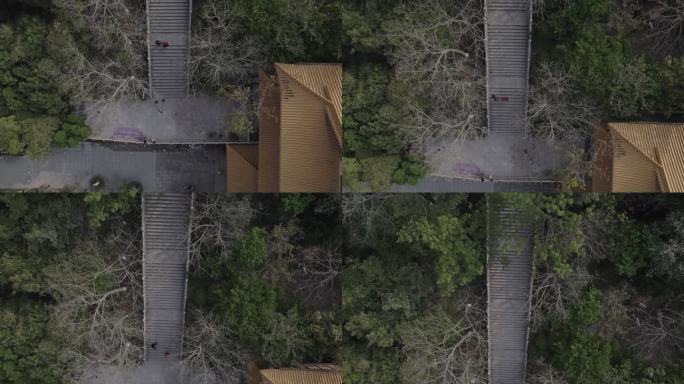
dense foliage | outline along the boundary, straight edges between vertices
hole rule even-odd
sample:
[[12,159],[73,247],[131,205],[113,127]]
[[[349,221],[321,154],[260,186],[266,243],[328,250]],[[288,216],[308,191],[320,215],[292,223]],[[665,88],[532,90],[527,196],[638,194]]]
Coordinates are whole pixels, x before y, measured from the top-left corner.
[[[209,368],[226,383],[243,380],[249,361],[261,367],[288,367],[306,363],[337,363],[342,369],[345,383],[487,382],[485,258],[487,235],[495,235],[502,224],[487,216],[487,209],[503,203],[517,209],[534,226],[534,270],[528,376],[531,382],[676,384],[684,377],[682,342],[684,335],[684,199],[679,195],[509,194],[474,195],[354,194],[342,196],[296,194],[290,195],[199,195],[192,224],[191,272],[183,363],[195,369]],[[116,195],[0,194],[0,371],[0,381],[9,383],[70,382],[95,362],[131,367],[139,362],[141,350],[140,218],[138,192],[133,188]]]
[[54,37],[62,32],[67,27],[50,20],[44,9],[41,14],[18,13],[16,18],[0,23],[0,86],[3,90],[0,94],[0,153],[12,155],[27,155],[33,157],[41,157],[47,154],[51,145],[59,147],[73,147],[90,135],[90,131],[82,119],[68,114],[74,110],[67,92],[62,86],[60,80],[66,64],[62,60],[61,54],[54,45]]
[[[203,240],[202,236],[220,223],[210,224],[212,219],[200,222],[193,236],[198,243],[198,260],[191,274],[189,303],[191,310],[211,313],[227,324],[232,341],[231,354],[239,351],[246,357],[234,364],[243,372],[250,359],[263,366],[282,367],[305,363],[334,362],[337,343],[340,339],[340,327],[338,319],[339,284],[337,280],[341,259],[337,252],[341,239],[339,232],[338,209],[335,196],[292,194],[279,196],[247,197],[201,196],[199,201],[200,211],[215,206],[247,216],[236,225],[236,215],[229,216],[231,228],[221,236],[229,243],[226,249],[218,245],[221,240]],[[236,377],[224,376],[225,380],[236,380]]]
[[[538,58],[554,60],[565,65],[583,90],[596,101],[603,112],[604,117],[612,119],[632,119],[657,113],[668,115],[684,111],[684,99],[682,77],[684,70],[684,59],[680,50],[674,45],[664,51],[654,52],[653,34],[658,30],[658,22],[669,17],[676,24],[676,15],[663,14],[654,19],[659,8],[668,9],[667,1],[650,7],[638,2],[623,2],[612,0],[580,0],[571,2],[559,1],[544,1],[543,12],[536,26],[536,37],[543,42],[538,51]],[[672,25],[673,31],[678,27]]]
[[[116,229],[125,227],[124,222],[135,223],[140,220],[131,200],[139,201],[135,192],[125,196],[111,195],[110,200],[94,200],[87,195],[22,194],[0,194],[0,356],[0,380],[4,383],[63,383],[74,374],[78,375],[83,366],[80,358],[94,359],[93,354],[107,354],[104,350],[93,351],[93,345],[83,340],[82,330],[92,328],[96,333],[103,332],[88,316],[93,307],[81,302],[90,289],[93,295],[120,289],[116,268],[106,268],[107,263],[127,254],[116,249],[115,233],[123,234]],[[103,212],[95,228],[88,217],[91,211]],[[122,206],[113,201],[127,201],[124,208],[113,209]],[[126,305],[133,307],[133,300],[126,298]],[[75,317],[62,318],[69,312]]]
[[[479,331],[461,323],[467,320],[461,311],[468,307],[465,300],[472,300],[473,314],[478,306],[477,297],[467,294],[469,288],[478,293],[483,289],[480,278],[484,271],[484,220],[480,212],[483,202],[480,196],[452,195],[389,195],[383,196],[360,195],[344,197],[346,230],[350,236],[349,247],[350,260],[343,273],[342,305],[345,321],[344,325],[345,337],[339,352],[345,383],[405,383],[428,382],[436,375],[431,367],[437,366],[461,379],[482,376],[484,357],[477,354],[469,364],[458,353],[451,361],[437,360],[440,348],[447,349],[460,342],[475,350],[479,344],[467,338]],[[456,324],[462,324],[464,331],[457,330]],[[349,209],[363,203],[364,208]],[[424,335],[429,335],[427,340],[420,339]]]
[[671,256],[671,246],[681,238],[680,226],[673,223],[682,221],[682,198],[677,196],[635,195],[532,195],[518,194],[505,196],[503,200],[524,210],[538,226],[535,248],[535,283],[533,289],[533,308],[530,358],[532,362],[529,374],[541,383],[549,371],[543,368],[550,364],[558,371],[555,377],[563,377],[570,383],[636,382],[641,383],[675,383],[682,378],[682,353],[680,339],[684,330],[680,325],[684,311],[684,286],[679,282],[673,281],[660,266],[664,264],[677,270],[678,264]]

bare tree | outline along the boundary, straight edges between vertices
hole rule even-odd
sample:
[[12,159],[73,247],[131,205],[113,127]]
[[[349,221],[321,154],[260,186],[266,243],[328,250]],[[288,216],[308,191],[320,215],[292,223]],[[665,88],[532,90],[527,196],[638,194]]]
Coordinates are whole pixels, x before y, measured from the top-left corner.
[[147,79],[147,45],[144,10],[140,5],[128,0],[55,0],[54,4],[57,11],[59,23],[69,23],[90,37],[90,43],[76,42],[68,30],[58,28],[51,40],[50,46],[63,58],[67,70],[61,75],[62,85],[75,103],[94,104],[96,108],[115,102],[123,98],[142,98],[150,94]]
[[71,336],[68,349],[64,351],[70,363],[67,369],[71,380],[78,382],[86,380],[86,375],[98,366],[129,366],[140,362],[142,351],[142,295],[141,250],[134,245],[135,241],[127,247],[130,256],[109,254],[103,251],[95,241],[88,241],[80,244],[76,252],[65,259],[47,273],[51,276],[50,287],[57,300],[53,313],[56,324],[65,332]]
[[252,220],[257,214],[259,210],[253,206],[252,202],[248,196],[242,196],[218,194],[201,195],[196,201],[195,210],[192,216],[191,227],[191,245],[190,264],[197,268],[201,267],[201,256],[207,249],[213,249],[223,254],[228,254],[234,242],[243,236]]
[[629,331],[629,335],[627,339],[645,359],[662,361],[667,356],[684,350],[684,313],[682,309],[684,302],[681,298],[658,308],[639,308],[635,309],[631,316],[633,324]]
[[241,22],[237,20],[236,9],[229,1],[221,0],[208,0],[203,3],[199,11],[200,23],[196,23],[191,42],[191,54],[192,84],[195,89],[209,88],[216,89],[227,83],[242,83],[251,80],[256,77],[256,69],[264,63],[264,47],[260,46],[257,40],[240,29]]
[[527,126],[530,134],[539,137],[543,137],[551,141],[561,140],[575,144],[584,142],[592,132],[592,124],[598,116],[598,110],[588,98],[582,95],[576,85],[576,80],[565,70],[555,63],[547,62],[542,62],[534,71],[530,88],[527,116]]
[[578,300],[585,287],[591,282],[592,278],[589,274],[582,272],[573,273],[561,278],[556,273],[550,272],[537,272],[534,276],[533,281],[531,314],[530,315],[530,327],[532,331],[540,329],[546,324],[546,321],[552,319],[563,320],[567,319],[573,306]]
[[248,358],[246,352],[241,349],[232,331],[225,323],[210,312],[196,310],[189,316],[192,320],[187,326],[185,332],[183,356],[181,362],[181,366],[190,383],[197,384],[217,384],[221,383],[236,384],[243,382]]
[[455,296],[457,301],[450,309],[455,315],[449,315],[444,308],[438,308],[403,329],[401,333],[406,359],[401,372],[403,382],[411,383],[440,384],[474,384],[487,382],[486,295],[475,295],[463,290]]
[[659,252],[658,257],[654,257],[647,273],[651,276],[663,276],[675,281],[679,281],[684,278],[684,212],[680,210],[669,213],[666,219],[666,228],[668,240],[663,245]]
[[146,24],[144,11],[139,2],[137,4],[130,0],[54,0],[53,3],[60,17],[73,23],[76,28],[87,31],[96,43],[95,47],[102,51],[113,49],[120,50],[131,56],[137,55],[140,49],[146,47]]
[[563,375],[542,359],[531,361],[529,370],[530,372],[527,383],[531,384],[568,384],[567,380],[562,376]]
[[392,47],[389,56],[398,78],[408,82],[429,99],[431,107],[428,111],[417,102],[409,106],[413,116],[410,141],[416,148],[423,149],[435,138],[450,137],[464,139],[479,135],[483,130],[486,102],[483,58],[484,54],[484,10],[482,0],[466,0],[459,2],[440,0],[430,0],[405,4],[401,9],[403,17],[396,22],[388,24],[386,36]]
[[570,0],[532,0],[532,8],[535,21],[538,20],[542,20],[546,19],[548,9],[559,5],[563,6],[567,6],[570,2]]
[[646,33],[645,38],[649,45],[650,49],[656,53],[663,54],[680,52],[684,47],[684,3],[680,0],[657,0],[655,5],[646,12]]
[[390,218],[384,210],[384,204],[393,196],[388,194],[367,194],[355,193],[342,195],[341,206],[342,223],[350,229],[350,235],[353,241],[359,242],[365,244],[377,225],[383,226],[389,222]]
[[339,253],[338,249],[331,249],[315,246],[311,246],[306,248],[295,254],[288,261],[290,273],[289,276],[290,283],[296,287],[296,292],[303,294],[307,301],[317,301],[327,294],[338,285],[342,266],[342,257]]

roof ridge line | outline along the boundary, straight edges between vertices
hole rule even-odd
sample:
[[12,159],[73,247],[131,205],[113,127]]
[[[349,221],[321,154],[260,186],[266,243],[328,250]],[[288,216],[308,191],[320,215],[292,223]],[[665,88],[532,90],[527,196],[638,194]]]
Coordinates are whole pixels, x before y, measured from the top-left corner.
[[[284,72],[297,83],[309,91],[334,108],[334,103],[329,99],[325,96],[317,92],[300,80],[295,76],[291,73],[282,67],[281,66],[282,63],[275,63],[275,66],[279,68]],[[301,65],[299,64],[291,64],[294,65]]]
[[647,154],[636,145],[630,140],[616,129],[610,126],[610,122],[608,126],[611,131],[614,131],[622,138],[631,146],[648,159],[657,166],[664,170],[664,168],[662,164],[661,164],[657,161]]

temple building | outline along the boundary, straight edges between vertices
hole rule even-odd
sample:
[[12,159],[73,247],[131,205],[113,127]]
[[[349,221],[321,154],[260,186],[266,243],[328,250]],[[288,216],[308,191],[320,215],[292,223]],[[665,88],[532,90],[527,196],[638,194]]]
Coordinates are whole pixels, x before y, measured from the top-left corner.
[[275,63],[275,76],[260,73],[259,91],[258,127],[259,137],[258,143],[231,143],[226,146],[228,192],[339,192],[341,187],[342,123],[342,64],[289,64]]
[[684,192],[684,123],[639,123],[609,122],[596,127],[594,142],[595,149],[592,173],[592,191],[597,192]]

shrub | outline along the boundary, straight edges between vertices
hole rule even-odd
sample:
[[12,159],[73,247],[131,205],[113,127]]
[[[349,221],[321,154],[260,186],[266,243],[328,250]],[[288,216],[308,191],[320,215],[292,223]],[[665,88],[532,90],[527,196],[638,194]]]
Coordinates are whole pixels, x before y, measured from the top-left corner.
[[618,273],[631,278],[635,276],[639,270],[647,265],[647,257],[655,252],[657,248],[657,239],[655,234],[651,228],[647,226],[629,221],[624,221],[615,232],[614,246],[608,256],[609,260],[613,263]]
[[258,227],[253,227],[247,234],[237,241],[232,250],[233,259],[241,266],[250,270],[253,270],[262,266],[265,262],[268,256],[267,234],[265,230]]
[[281,195],[281,202],[286,212],[288,212],[294,215],[298,215],[304,212],[307,207],[315,200],[315,196],[313,194],[303,193],[289,193],[287,194]]
[[342,185],[348,189],[353,192],[357,191],[359,186],[361,174],[360,164],[358,160],[354,158],[343,157],[342,162]]
[[398,241],[411,244],[419,244],[436,253],[435,270],[437,287],[443,295],[447,296],[454,292],[456,288],[469,283],[483,273],[484,265],[479,254],[477,244],[470,239],[460,218],[448,215],[438,216],[434,222],[424,218],[406,224],[398,233]]
[[55,132],[52,142],[53,146],[61,148],[67,147],[74,148],[82,141],[88,138],[91,134],[91,130],[85,123],[84,119],[75,115],[69,115],[62,123],[59,130]]
[[15,116],[10,116],[6,117],[0,117],[0,152],[11,155],[21,155],[24,150],[24,145],[21,139],[21,127]]
[[380,192],[388,190],[392,181],[392,176],[399,163],[399,158],[395,156],[379,156],[377,157],[364,158],[359,160],[362,174],[362,181],[367,182],[370,186],[372,191]]
[[428,173],[429,169],[420,155],[409,155],[402,158],[397,169],[394,172],[392,176],[392,182],[399,184],[407,184],[414,185]]

